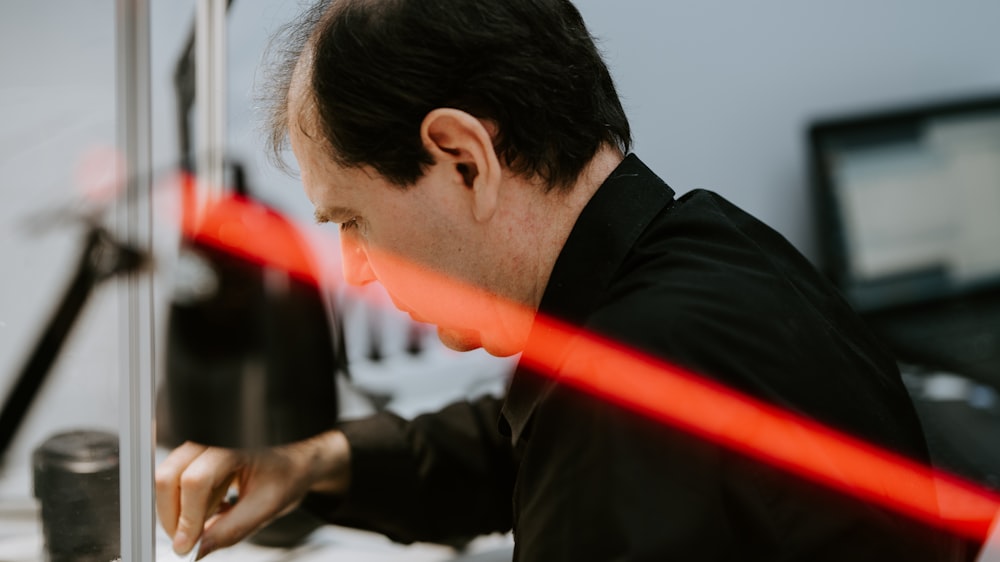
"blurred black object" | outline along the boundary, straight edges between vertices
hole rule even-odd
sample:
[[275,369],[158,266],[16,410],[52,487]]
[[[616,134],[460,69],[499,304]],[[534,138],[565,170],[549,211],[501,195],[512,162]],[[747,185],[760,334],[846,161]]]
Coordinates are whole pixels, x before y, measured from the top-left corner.
[[[962,478],[1000,493],[1000,452],[995,445],[1000,439],[1000,392],[995,386],[956,374],[928,368],[924,366],[900,362],[900,370],[924,431],[933,468]],[[983,542],[970,540],[965,544],[969,562],[978,559]]]
[[117,559],[120,555],[119,449],[117,436],[106,432],[80,430],[53,435],[33,452],[34,494],[41,504],[41,515],[45,547],[45,560],[49,562],[106,562]]
[[2,462],[11,442],[46,378],[74,324],[82,311],[95,287],[101,282],[118,274],[136,270],[143,266],[148,260],[142,253],[117,241],[94,218],[87,219],[88,229],[76,268],[59,304],[40,335],[0,411],[0,462]]
[[[170,304],[166,346],[166,375],[157,413],[158,442],[169,447],[187,440],[230,448],[258,448],[301,440],[332,428],[338,416],[334,374],[345,366],[345,355],[335,350],[331,319],[318,286],[270,264],[255,262],[187,232],[181,242],[178,283]],[[182,168],[189,172],[194,159],[190,115],[195,102],[195,29],[194,25],[176,63],[173,78]],[[265,213],[285,225],[281,233],[289,252],[305,256],[308,252],[290,223],[264,204],[250,200],[243,167],[233,163],[229,168],[232,191],[246,202],[246,214]],[[254,221],[249,215],[245,220],[235,219],[238,230]]]
[[971,378],[952,373],[928,369],[919,365],[900,363],[901,372],[923,427],[934,466],[1000,492],[1000,450],[995,446],[1000,439],[1000,390],[993,386]]
[[[188,162],[193,161],[192,146],[192,128],[190,122],[192,108],[195,104],[196,90],[195,42],[196,34],[195,25],[192,25],[180,56],[176,61],[172,78],[175,96],[178,131],[179,153],[183,161]],[[227,12],[231,8],[232,0],[227,0],[226,8]],[[191,166],[185,166],[189,171]]]
[[[328,309],[317,283],[268,263],[259,263],[198,236],[186,236],[182,241],[175,289],[170,305],[166,347],[166,421],[173,442],[189,441],[229,448],[260,448],[301,440],[333,428],[338,412],[335,379],[338,362]],[[263,204],[246,200],[238,216],[228,216],[214,228],[225,231],[227,222],[235,222],[239,228],[259,221],[259,215],[267,215],[270,224],[284,225],[280,231],[251,232],[249,236],[278,237],[284,253],[308,257],[307,247],[290,222]]]

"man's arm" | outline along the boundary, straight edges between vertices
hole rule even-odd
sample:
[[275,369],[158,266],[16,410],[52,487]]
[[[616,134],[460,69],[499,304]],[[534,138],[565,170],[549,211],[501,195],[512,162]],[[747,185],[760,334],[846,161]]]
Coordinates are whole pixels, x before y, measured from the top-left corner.
[[333,523],[380,532],[399,542],[427,541],[448,543],[477,535],[511,530],[511,498],[515,473],[515,466],[509,439],[499,434],[497,427],[502,400],[492,397],[484,397],[474,401],[453,404],[436,413],[419,416],[409,421],[389,413],[343,424],[341,429],[350,445],[350,487],[346,494],[313,493],[307,496],[304,507]]

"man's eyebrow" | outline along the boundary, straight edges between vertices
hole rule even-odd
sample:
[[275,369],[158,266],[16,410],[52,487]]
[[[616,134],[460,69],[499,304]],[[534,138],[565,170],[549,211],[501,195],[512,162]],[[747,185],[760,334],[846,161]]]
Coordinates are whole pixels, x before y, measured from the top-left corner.
[[327,208],[319,208],[315,209],[314,214],[315,221],[322,224],[327,222],[340,223],[345,222],[353,217],[357,214],[350,209],[342,207],[329,207]]

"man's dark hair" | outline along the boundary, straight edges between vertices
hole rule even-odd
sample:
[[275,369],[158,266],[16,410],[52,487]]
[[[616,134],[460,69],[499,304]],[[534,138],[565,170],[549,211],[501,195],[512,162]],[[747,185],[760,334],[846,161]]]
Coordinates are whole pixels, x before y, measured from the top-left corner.
[[493,145],[502,162],[519,174],[541,178],[550,187],[569,187],[602,145],[609,144],[627,153],[631,142],[629,125],[609,72],[578,10],[567,0],[323,0],[290,25],[284,33],[284,51],[273,86],[271,132],[272,149],[279,158],[293,117],[286,114],[287,94],[296,60],[312,45],[311,91],[320,131],[337,163],[347,166],[369,165],[390,181],[403,187],[416,182],[432,159],[419,138],[422,119],[436,107],[457,108],[498,125]]

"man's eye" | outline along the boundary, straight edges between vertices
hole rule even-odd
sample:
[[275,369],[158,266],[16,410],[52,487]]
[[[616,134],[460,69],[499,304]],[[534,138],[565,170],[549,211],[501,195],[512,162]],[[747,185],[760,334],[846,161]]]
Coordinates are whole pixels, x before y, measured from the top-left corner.
[[342,231],[353,230],[357,228],[358,224],[358,218],[354,217],[340,224],[340,230]]

